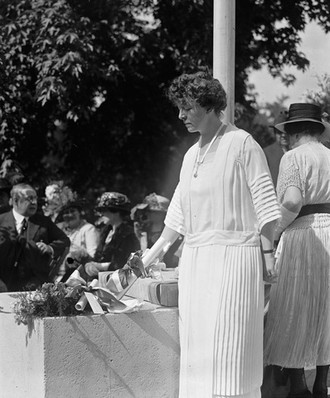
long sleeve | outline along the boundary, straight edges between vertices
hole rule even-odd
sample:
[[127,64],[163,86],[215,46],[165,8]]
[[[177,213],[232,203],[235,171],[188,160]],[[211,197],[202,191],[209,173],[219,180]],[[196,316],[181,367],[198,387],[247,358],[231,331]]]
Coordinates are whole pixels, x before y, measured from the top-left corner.
[[93,258],[96,252],[100,239],[99,233],[95,227],[91,224],[86,224],[84,227],[84,239],[87,253],[89,254],[91,258]]
[[[49,244],[53,249],[54,251],[54,257],[56,258],[60,256],[64,251],[66,248],[70,246],[70,240],[62,230],[56,226],[56,224],[52,222],[49,218],[45,217],[46,223],[45,243]],[[43,234],[39,237],[42,238]]]
[[128,259],[131,253],[140,250],[140,244],[135,234],[133,227],[125,223],[122,223],[115,232],[110,242],[103,245],[102,251],[98,251],[96,261],[101,262],[110,262],[109,270],[114,270],[123,267]]

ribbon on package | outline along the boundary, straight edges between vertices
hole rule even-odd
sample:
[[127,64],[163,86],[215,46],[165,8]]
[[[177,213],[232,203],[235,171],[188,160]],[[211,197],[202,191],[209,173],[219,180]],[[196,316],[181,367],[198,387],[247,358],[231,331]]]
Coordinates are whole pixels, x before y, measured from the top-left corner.
[[135,299],[122,301],[122,299],[139,277],[147,277],[151,270],[158,268],[158,259],[153,262],[153,255],[147,251],[143,253],[140,251],[131,254],[127,262],[124,267],[115,271],[101,272],[98,275],[98,279],[95,279],[88,283],[86,282],[89,277],[86,273],[83,264],[74,271],[66,282],[66,286],[70,286],[76,289],[82,289],[83,293],[76,305],[77,311],[83,311],[88,302],[95,314],[104,313],[103,306],[109,312],[119,313],[132,312],[136,310],[142,306],[142,302]]
[[70,295],[74,295],[78,290],[82,291],[80,298],[74,307],[81,312],[85,309],[87,304],[89,304],[94,314],[104,314],[105,312],[118,313],[127,313],[136,311],[144,304],[139,300],[135,299],[122,301],[115,296],[106,286],[101,286],[98,279],[94,279],[90,282],[87,282],[81,275],[82,270],[79,266],[71,275],[65,284],[73,289]]
[[155,279],[159,279],[161,274],[160,275],[161,264],[165,264],[159,262],[159,259],[153,260],[152,256],[149,256],[148,250],[143,253],[140,251],[131,254],[127,262],[124,267],[115,271],[101,272],[99,274],[99,280],[100,286],[104,287],[114,294],[119,301],[122,298],[139,278],[152,277]]
[[102,272],[98,273],[100,286],[105,288],[108,290],[120,301],[129,289],[136,281],[139,277],[143,277],[147,276],[145,266],[141,258],[142,256],[142,251],[138,251],[131,254],[127,262],[124,267],[115,271]]

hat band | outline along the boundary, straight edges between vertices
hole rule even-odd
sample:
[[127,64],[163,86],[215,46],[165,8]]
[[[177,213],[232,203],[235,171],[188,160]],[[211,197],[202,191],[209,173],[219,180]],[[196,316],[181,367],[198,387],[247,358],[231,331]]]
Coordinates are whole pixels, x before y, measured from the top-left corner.
[[320,122],[322,121],[320,112],[317,109],[316,112],[309,110],[309,112],[305,112],[300,109],[292,109],[294,110],[289,110],[289,114],[287,122],[288,121],[293,121],[299,119],[313,119],[318,122]]
[[322,123],[322,119],[321,118],[306,116],[299,116],[295,117],[289,117],[287,121],[289,122],[294,121],[300,121],[300,120],[302,121],[307,119],[311,119],[311,121],[320,122]]

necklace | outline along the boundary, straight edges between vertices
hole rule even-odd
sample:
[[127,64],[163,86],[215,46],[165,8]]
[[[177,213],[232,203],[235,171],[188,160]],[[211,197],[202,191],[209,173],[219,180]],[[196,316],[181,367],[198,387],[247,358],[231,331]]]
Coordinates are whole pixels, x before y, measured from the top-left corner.
[[198,169],[200,165],[204,163],[205,158],[211,147],[217,138],[220,134],[222,130],[222,129],[225,125],[222,124],[219,128],[209,144],[201,159],[200,160],[201,142],[201,137],[199,141],[199,144],[197,154],[194,167],[194,171],[193,176],[196,178],[198,175]]

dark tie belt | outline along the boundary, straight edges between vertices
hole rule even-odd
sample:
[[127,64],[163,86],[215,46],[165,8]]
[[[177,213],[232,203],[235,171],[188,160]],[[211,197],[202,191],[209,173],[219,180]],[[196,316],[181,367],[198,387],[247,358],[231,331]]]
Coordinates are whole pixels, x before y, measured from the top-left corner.
[[322,203],[320,204],[313,204],[302,206],[302,207],[297,217],[296,218],[302,217],[308,215],[318,213],[330,213],[330,203]]

